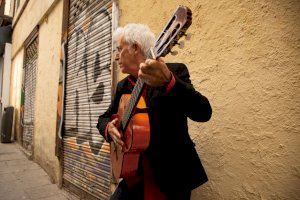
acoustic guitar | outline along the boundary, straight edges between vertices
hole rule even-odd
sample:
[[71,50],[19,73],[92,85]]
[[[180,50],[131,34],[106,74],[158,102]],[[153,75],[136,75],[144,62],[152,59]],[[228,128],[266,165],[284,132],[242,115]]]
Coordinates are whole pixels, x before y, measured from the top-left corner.
[[[142,95],[145,84],[142,79],[138,78],[131,94],[122,95],[119,105],[118,113],[114,116],[120,118],[120,125],[119,130],[121,134],[124,145],[123,147],[113,142],[110,143],[111,156],[112,172],[115,179],[124,178],[129,178],[135,176],[137,171],[140,156],[148,147],[150,140],[150,129],[149,120],[146,103]],[[192,11],[187,7],[183,6],[179,6],[157,39],[151,53],[152,59],[156,59],[158,57],[163,57],[170,52],[174,54],[171,50],[174,45],[184,46],[178,40],[183,36],[189,37],[186,33],[186,31],[192,23]]]

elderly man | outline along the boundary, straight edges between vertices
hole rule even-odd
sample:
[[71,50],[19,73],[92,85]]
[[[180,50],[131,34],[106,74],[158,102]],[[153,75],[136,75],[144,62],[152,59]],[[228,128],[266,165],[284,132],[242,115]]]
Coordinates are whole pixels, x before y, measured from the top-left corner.
[[205,122],[210,119],[212,112],[210,104],[206,97],[195,90],[189,78],[189,73],[187,68],[184,64],[176,63],[165,64],[160,58],[156,59],[149,59],[149,49],[154,46],[155,40],[155,36],[146,25],[138,24],[127,24],[126,26],[118,28],[114,34],[114,39],[117,43],[117,51],[116,59],[122,72],[129,75],[118,83],[114,100],[108,109],[103,115],[99,116],[97,127],[99,131],[105,138],[108,142],[113,141],[121,145],[125,144],[122,140],[118,125],[118,118],[111,120],[111,116],[117,112],[121,96],[124,94],[130,94],[138,77],[143,79],[147,86],[144,95],[148,109],[150,128],[150,142],[149,146],[141,156],[139,162],[139,168],[136,176],[143,177],[137,181],[133,181],[129,179],[123,179],[119,184],[111,199],[153,199],[157,200],[162,199],[190,199],[191,190],[199,186],[207,181],[207,177],[188,132],[187,117],[198,122]]

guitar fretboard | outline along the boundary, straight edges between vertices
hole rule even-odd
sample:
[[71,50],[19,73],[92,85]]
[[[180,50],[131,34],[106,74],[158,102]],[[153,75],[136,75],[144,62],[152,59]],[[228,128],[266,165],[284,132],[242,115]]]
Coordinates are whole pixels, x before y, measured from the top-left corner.
[[136,84],[132,92],[130,100],[128,105],[125,110],[122,120],[122,128],[121,126],[122,131],[126,130],[126,128],[127,126],[134,109],[142,93],[145,83],[141,78],[138,78],[136,82]]

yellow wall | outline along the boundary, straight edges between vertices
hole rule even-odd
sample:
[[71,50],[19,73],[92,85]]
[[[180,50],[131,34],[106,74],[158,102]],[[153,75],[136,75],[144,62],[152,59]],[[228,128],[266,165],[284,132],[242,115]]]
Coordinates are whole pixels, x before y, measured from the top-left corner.
[[10,101],[10,105],[11,105],[17,108],[20,108],[21,98],[21,93],[22,75],[23,65],[24,53],[23,48],[16,56],[12,63],[11,82],[11,86],[10,90],[13,92],[11,92]]
[[12,41],[13,45],[12,50],[12,57],[14,58],[16,54],[22,47],[24,42],[29,35],[39,23],[41,23],[43,19],[46,15],[52,8],[58,0],[30,0],[27,5],[18,22],[16,23],[17,16],[18,16],[24,3],[25,3],[25,0],[20,0],[20,5],[13,19],[13,23],[14,29],[12,37]]
[[12,62],[11,67],[11,72],[10,97],[10,102],[9,104],[13,106],[15,109],[15,117],[14,122],[13,133],[15,133],[17,139],[19,137],[20,133],[19,134],[19,129],[17,128],[20,124],[20,115],[19,117],[20,111],[21,97],[21,93],[23,66],[24,52],[22,48],[21,52],[20,50]]
[[202,93],[209,98],[213,108],[213,115],[211,121],[205,124],[190,122],[190,131],[209,177],[210,181],[203,186],[193,191],[191,199],[299,199],[300,144],[299,127],[300,115],[300,14],[300,2],[296,0],[289,1],[277,0],[272,1],[266,0],[256,1],[220,0],[213,1],[207,0],[196,1],[182,0],[155,1],[137,0],[119,0],[121,26],[131,22],[148,24],[153,31],[158,34],[178,6],[183,5],[190,7],[193,13],[193,23],[188,31],[193,34],[192,40],[186,42],[185,49],[179,51],[179,56],[166,56],[165,61],[183,62],[188,65],[194,86]]
[[[20,105],[21,83],[21,76],[23,72],[19,70],[23,68],[23,56],[24,42],[29,35],[36,26],[39,25],[38,44],[38,55],[36,81],[35,108],[34,147],[34,160],[42,166],[48,174],[53,182],[59,182],[61,178],[59,162],[55,155],[56,139],[57,96],[58,88],[58,82],[60,62],[60,49],[62,29],[63,0],[58,1],[32,0],[28,4],[23,13],[13,32],[13,49],[12,53],[13,67],[13,88],[11,94],[11,101],[19,110]],[[19,116],[16,116],[15,123],[15,127],[19,127]]]
[[4,15],[11,16],[12,16],[12,12],[11,8],[10,4],[11,6],[11,0],[5,0],[5,6]]
[[48,173],[53,181],[58,181],[60,175],[58,158],[55,156],[56,138],[57,96],[60,60],[60,46],[62,30],[62,15],[63,1],[60,1],[54,8],[47,18],[40,26],[39,35],[38,56],[37,77],[36,92],[35,115],[34,149],[34,155],[35,159]]
[[13,21],[13,23],[16,19],[16,17],[15,16],[19,14],[21,11],[22,6],[24,5],[27,0],[19,0],[19,4],[18,8],[16,4],[17,0],[15,0],[12,2],[13,6],[14,8],[15,6],[15,11],[14,16],[15,14]]

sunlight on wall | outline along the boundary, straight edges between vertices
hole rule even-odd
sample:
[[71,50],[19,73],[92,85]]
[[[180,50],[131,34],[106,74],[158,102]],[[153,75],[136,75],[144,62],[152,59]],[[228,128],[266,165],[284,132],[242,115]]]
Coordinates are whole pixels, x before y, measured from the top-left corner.
[[21,99],[21,90],[22,78],[23,60],[24,52],[22,49],[16,56],[13,61],[12,66],[12,70],[11,81],[12,79],[11,88],[11,93],[10,104],[16,108],[17,109],[21,108],[20,107]]

